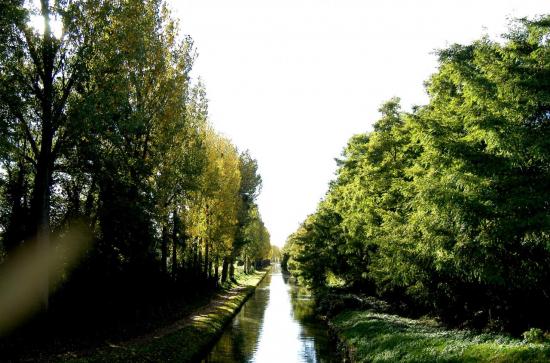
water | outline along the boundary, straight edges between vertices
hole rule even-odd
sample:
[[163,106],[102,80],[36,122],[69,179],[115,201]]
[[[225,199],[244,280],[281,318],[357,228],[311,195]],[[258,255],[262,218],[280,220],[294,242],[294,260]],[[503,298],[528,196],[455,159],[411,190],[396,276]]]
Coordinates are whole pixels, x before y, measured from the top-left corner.
[[245,304],[225,330],[219,340],[208,354],[202,361],[203,363],[232,362],[282,362],[286,363],[299,362],[337,362],[328,335],[327,327],[314,317],[314,302],[307,291],[290,282],[287,276],[282,274],[278,265],[274,265],[271,271],[258,286],[255,293]]

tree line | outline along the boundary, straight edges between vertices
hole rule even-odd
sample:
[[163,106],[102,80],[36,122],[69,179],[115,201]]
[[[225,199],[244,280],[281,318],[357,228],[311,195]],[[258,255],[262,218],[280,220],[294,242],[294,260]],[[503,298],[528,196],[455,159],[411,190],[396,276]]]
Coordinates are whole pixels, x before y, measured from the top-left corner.
[[426,83],[429,101],[426,105],[414,107],[411,112],[402,112],[399,98],[393,98],[380,107],[381,118],[375,122],[372,132],[355,135],[349,141],[338,164],[336,176],[318,207],[287,240],[283,262],[295,275],[318,291],[337,286],[376,295],[415,314],[434,313],[450,324],[503,329],[520,332],[529,327],[550,327],[550,224],[550,17],[544,17],[516,20],[499,42],[485,37],[466,45],[456,44],[438,51],[439,67]]
[[0,5],[0,260],[5,265],[21,246],[36,246],[37,254],[55,247],[55,241],[74,227],[91,236],[92,242],[70,277],[68,262],[57,266],[63,279],[58,291],[50,291],[45,277],[43,307],[56,316],[76,316],[86,309],[92,310],[90,322],[102,315],[106,320],[132,314],[152,306],[160,306],[175,297],[186,297],[234,278],[235,264],[240,263],[248,273],[271,253],[270,238],[255,202],[262,186],[257,162],[247,151],[241,152],[225,137],[214,130],[208,119],[208,104],[203,84],[190,78],[190,72],[197,54],[191,37],[180,35],[179,26],[162,0],[78,1],[42,1],[35,7],[31,1],[7,0]]

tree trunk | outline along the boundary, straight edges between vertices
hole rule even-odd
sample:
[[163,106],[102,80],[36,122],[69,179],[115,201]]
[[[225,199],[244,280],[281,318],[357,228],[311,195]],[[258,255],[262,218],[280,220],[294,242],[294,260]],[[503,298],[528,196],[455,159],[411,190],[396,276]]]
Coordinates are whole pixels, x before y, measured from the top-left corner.
[[197,248],[199,252],[198,251],[197,268],[198,277],[201,278],[203,277],[202,262],[202,241],[200,237],[199,240],[199,244]]
[[207,236],[205,240],[205,274],[206,280],[209,280],[210,276],[210,269],[208,251],[210,237],[209,220],[209,207],[208,203],[206,203],[205,208],[205,219],[207,229],[206,234],[207,232]]
[[179,220],[176,211],[174,211],[173,214],[173,220],[172,241],[172,278],[176,280],[177,270],[177,243],[178,245]]
[[175,279],[176,279],[177,275],[177,244],[175,240],[173,240],[172,247],[172,278]]
[[230,279],[234,281],[235,279],[235,266],[234,268],[235,260],[235,254],[236,253],[232,252],[229,263],[229,273]]
[[204,267],[204,271],[205,279],[208,280],[209,278],[209,250],[208,241],[205,241],[205,250]]
[[[49,255],[50,235],[49,215],[50,195],[50,187],[54,157],[52,150],[54,133],[54,114],[53,110],[55,90],[53,86],[54,78],[54,65],[55,57],[50,24],[49,1],[41,0],[41,12],[44,22],[44,28],[43,41],[41,49],[41,64],[34,64],[39,70],[43,87],[39,96],[41,109],[41,130],[40,149],[37,156],[36,171],[31,202],[31,215],[30,238],[36,238],[37,252],[42,258]],[[47,311],[49,296],[49,261],[46,261],[43,275],[42,308]],[[29,44],[29,48],[34,45]]]
[[181,260],[180,263],[181,267],[180,267],[182,271],[185,271],[186,267],[186,261],[185,257],[187,246],[187,236],[185,232],[185,225],[181,222],[183,221],[179,220],[179,231],[180,237],[179,235],[180,249]]
[[201,268],[203,267],[202,260],[202,238],[199,238],[199,243],[198,247],[199,253],[198,252],[197,270],[198,274],[199,272],[199,277],[201,277],[201,278],[205,275],[203,274],[204,270]]
[[217,255],[215,258],[214,270],[214,274],[215,286],[218,287],[219,285],[219,258]]
[[226,282],[228,273],[229,262],[229,258],[226,256],[224,256],[222,266],[221,280],[222,284]]
[[199,275],[198,270],[198,265],[197,261],[198,257],[198,239],[197,241],[196,239],[197,243],[193,243],[193,258],[192,265],[193,273],[195,277]]
[[161,268],[163,272],[167,272],[167,266],[168,246],[168,233],[166,225],[163,225],[162,229],[161,244]]
[[[208,278],[210,281],[213,277],[212,271],[213,265],[213,260],[212,257],[209,261],[208,268]],[[212,248],[213,247],[209,248],[212,249]]]
[[23,162],[19,162],[17,174],[15,181],[10,180],[14,177],[10,176],[7,189],[8,199],[11,206],[11,211],[6,230],[4,234],[3,244],[9,258],[10,253],[18,247],[19,247],[25,238],[27,238],[26,231],[26,226],[28,214],[26,203],[21,201],[24,199],[26,193],[25,186],[25,167]]
[[[51,88],[51,82],[47,82],[48,86],[44,85],[45,91],[43,106],[43,114],[41,147],[36,168],[36,172],[33,189],[33,194],[31,202],[31,217],[30,236],[37,238],[37,252],[42,256],[48,256],[50,227],[49,222],[49,215],[50,185],[52,172],[51,167],[53,163],[52,156],[52,146],[53,132],[51,116],[51,95],[46,92],[46,88]],[[42,306],[46,311],[48,306],[49,284],[48,274],[44,273]]]
[[[94,193],[95,193],[96,186],[95,177],[91,182],[84,206],[84,217],[87,221],[91,231],[93,231],[95,227],[95,223],[97,219],[97,210],[93,213],[95,197]],[[94,215],[92,218],[92,214]]]
[[65,216],[65,221],[69,226],[75,219],[80,219],[82,215],[80,195],[82,191],[82,185],[75,181],[69,182],[66,186],[66,192],[68,197],[67,202],[68,203],[67,210]]

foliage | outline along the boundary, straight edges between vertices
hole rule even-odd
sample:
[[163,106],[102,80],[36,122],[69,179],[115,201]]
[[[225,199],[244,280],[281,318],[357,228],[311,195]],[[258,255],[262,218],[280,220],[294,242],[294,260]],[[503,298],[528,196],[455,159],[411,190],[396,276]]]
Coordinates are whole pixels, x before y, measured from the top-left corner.
[[549,305],[550,223],[549,215],[550,149],[550,97],[548,81],[550,47],[548,17],[531,20],[518,20],[502,43],[483,38],[468,45],[454,45],[439,51],[439,70],[426,82],[430,102],[407,113],[401,112],[398,98],[391,99],[380,108],[382,116],[375,124],[371,132],[353,136],[338,163],[337,177],[316,210],[289,239],[284,249],[288,268],[307,283],[317,288],[327,287],[327,278],[344,282],[345,286],[383,297],[397,305],[406,304],[410,310],[436,313],[450,324],[466,324],[476,327],[506,328],[518,333],[531,323],[550,327],[550,321],[545,307]]
[[536,328],[531,328],[523,333],[522,335],[525,341],[531,343],[541,343],[547,341],[547,338],[545,334],[542,329]]
[[546,344],[526,344],[520,340],[494,334],[481,334],[465,330],[445,330],[432,321],[414,320],[392,315],[361,311],[346,311],[336,316],[332,326],[338,335],[349,348],[353,361],[362,362],[495,362],[542,362],[550,360],[550,346]]
[[[248,260],[247,273],[254,271],[254,262],[266,259],[270,252],[269,236],[254,201],[262,187],[257,163],[248,152],[240,153],[230,141],[216,132],[209,123],[206,90],[201,82],[191,79],[190,74],[196,54],[192,38],[181,34],[165,3],[161,0],[123,1],[41,1],[36,9],[32,2],[8,1],[0,6],[0,262],[9,260],[21,245],[36,243],[41,252],[74,225],[85,224],[93,237],[93,243],[70,278],[66,260],[56,267],[64,278],[58,291],[49,291],[47,275],[42,283],[44,316],[58,325],[52,338],[73,328],[90,335],[136,320],[186,296],[190,292],[204,294],[224,281],[237,259]],[[44,30],[34,29],[30,18],[36,15],[44,21]],[[55,22],[62,24],[61,34],[52,31]],[[91,311],[88,317],[73,318],[83,311]]]

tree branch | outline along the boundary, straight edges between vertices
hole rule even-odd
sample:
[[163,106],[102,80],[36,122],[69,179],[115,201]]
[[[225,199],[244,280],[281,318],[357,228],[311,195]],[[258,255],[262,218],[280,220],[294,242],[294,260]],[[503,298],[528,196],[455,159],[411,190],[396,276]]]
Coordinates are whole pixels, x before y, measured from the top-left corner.
[[23,158],[26,160],[33,166],[35,170],[37,169],[37,165],[36,161],[27,155],[26,154],[22,154]]
[[52,119],[53,127],[55,132],[59,126],[58,121],[60,117],[69,95],[76,80],[77,76],[77,71],[74,71],[69,80],[66,86],[63,90],[62,95],[58,103],[54,107],[54,111]]
[[43,102],[44,96],[42,90],[39,86],[36,78],[34,79],[33,79],[29,76],[27,81],[29,82],[28,86],[31,92],[32,93],[42,102]]
[[39,75],[44,82],[45,79],[45,75],[43,70],[37,53],[33,43],[32,36],[32,35],[29,29],[26,25],[23,25],[21,29],[22,32],[24,33],[27,44],[31,57]]
[[14,108],[13,105],[9,104],[10,109],[11,111],[16,117],[23,128],[25,134],[31,146],[32,151],[36,158],[38,158],[39,152],[36,142],[33,137],[30,129],[28,125],[20,111]]
[[58,137],[56,142],[54,146],[53,147],[52,155],[53,159],[57,159],[57,155],[61,149],[61,148],[64,143],[65,136],[66,132],[65,132],[60,136]]

